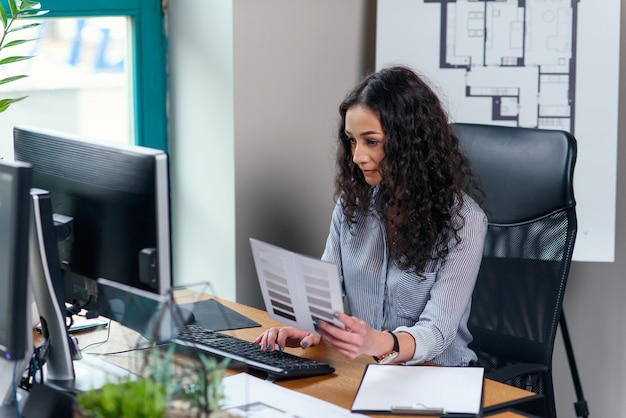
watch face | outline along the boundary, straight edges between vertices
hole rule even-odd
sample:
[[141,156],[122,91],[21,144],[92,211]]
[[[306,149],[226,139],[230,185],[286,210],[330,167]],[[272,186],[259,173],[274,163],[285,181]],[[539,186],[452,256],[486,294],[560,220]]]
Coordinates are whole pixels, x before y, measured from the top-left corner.
[[399,353],[397,352],[393,352],[388,355],[382,358],[379,362],[379,364],[387,364],[391,363],[398,357]]

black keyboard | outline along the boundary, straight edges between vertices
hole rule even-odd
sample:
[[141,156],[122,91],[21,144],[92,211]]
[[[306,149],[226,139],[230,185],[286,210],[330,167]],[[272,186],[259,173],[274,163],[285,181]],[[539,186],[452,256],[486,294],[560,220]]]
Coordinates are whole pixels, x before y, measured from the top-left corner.
[[269,351],[261,351],[260,346],[248,341],[222,333],[209,330],[196,325],[187,325],[180,328],[177,336],[172,340],[177,344],[206,354],[223,358],[229,358],[236,362],[242,363],[251,369],[262,373],[273,379],[281,379],[321,375],[333,373],[335,369],[328,364],[277,350]]

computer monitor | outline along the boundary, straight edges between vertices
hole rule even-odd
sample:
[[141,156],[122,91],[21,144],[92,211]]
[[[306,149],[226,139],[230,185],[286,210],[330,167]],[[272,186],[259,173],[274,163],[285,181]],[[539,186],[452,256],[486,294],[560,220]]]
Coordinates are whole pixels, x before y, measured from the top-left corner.
[[27,311],[30,307],[28,301],[28,282],[27,278],[30,201],[31,168],[29,164],[23,163],[0,161],[0,354],[2,358],[10,361],[23,359],[27,350],[26,343],[26,333],[31,324],[27,323]]
[[[14,159],[32,164],[32,216],[29,269],[44,336],[48,345],[47,383],[71,391],[80,391],[100,386],[107,379],[94,379],[94,373],[75,373],[75,368],[84,366],[92,370],[85,358],[78,362],[72,339],[68,335],[65,317],[85,308],[95,316],[100,314],[107,306],[106,295],[99,295],[97,281],[104,278],[130,287],[158,294],[166,294],[171,286],[170,214],[168,157],[164,151],[137,146],[87,140],[72,135],[29,127],[14,127]],[[72,309],[66,310],[66,302]],[[82,382],[76,376],[83,376]]]
[[87,140],[72,135],[28,127],[14,127],[14,152],[16,160],[27,162],[33,165],[32,181],[33,187],[49,191],[59,243],[58,247],[63,276],[65,301],[80,308],[94,309],[97,295],[96,279],[103,278],[159,294],[165,294],[171,286],[171,267],[168,156],[164,151],[138,146]]
[[30,194],[31,168],[29,164],[4,161],[0,160],[0,401],[1,405],[13,403],[15,391],[23,371],[27,366],[32,350],[32,334],[27,334],[31,328],[28,275],[28,255],[30,208]]

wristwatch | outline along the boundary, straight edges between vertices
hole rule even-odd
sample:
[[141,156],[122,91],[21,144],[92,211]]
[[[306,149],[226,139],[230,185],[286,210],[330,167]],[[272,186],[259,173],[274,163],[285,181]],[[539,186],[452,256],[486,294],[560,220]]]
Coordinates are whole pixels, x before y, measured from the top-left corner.
[[396,335],[392,332],[388,330],[384,331],[390,333],[393,338],[394,343],[392,351],[386,354],[379,356],[374,356],[375,361],[376,361],[380,364],[387,364],[391,363],[398,357],[399,353],[399,343]]

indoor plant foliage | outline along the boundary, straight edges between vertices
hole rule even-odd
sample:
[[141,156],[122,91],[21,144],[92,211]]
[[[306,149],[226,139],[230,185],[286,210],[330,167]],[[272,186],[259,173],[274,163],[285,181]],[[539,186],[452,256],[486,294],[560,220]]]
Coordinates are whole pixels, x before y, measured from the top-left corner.
[[171,344],[166,350],[156,348],[147,352],[144,364],[145,370],[140,374],[145,377],[132,380],[122,380],[109,383],[99,389],[78,394],[76,399],[77,405],[76,415],[85,418],[105,418],[142,417],[146,418],[179,417],[205,418],[232,417],[232,415],[220,410],[220,405],[223,398],[222,383],[228,361],[219,362],[214,358],[199,354],[197,359],[186,358],[182,363],[175,355],[175,345]]
[[108,383],[98,390],[83,392],[78,395],[77,400],[80,406],[80,415],[85,418],[128,417],[160,418],[165,416],[165,386],[151,379],[139,379]]
[[[41,23],[37,22],[33,22],[25,24],[18,24],[23,19],[41,16],[47,13],[47,10],[41,10],[41,3],[36,1],[24,0],[8,0],[10,16],[0,2],[0,19],[2,23],[3,31],[0,41],[0,53],[4,53],[6,49],[27,43],[35,40],[35,38],[25,39],[13,39],[13,35],[22,31],[38,27]],[[33,58],[33,55],[15,55],[2,58],[0,58],[0,65],[3,65],[26,60]],[[0,113],[8,109],[10,105],[26,98],[26,96],[15,98],[10,98],[0,99]],[[27,77],[27,75],[15,75],[6,77],[0,80],[0,86]]]
[[170,417],[197,417],[232,416],[221,412],[221,402],[224,396],[222,382],[229,360],[225,359],[220,362],[199,352],[192,358],[186,356],[180,357],[176,356],[177,344],[171,343],[166,350],[155,349],[151,351],[151,357],[147,357],[145,363],[150,370],[149,375],[151,379],[161,385],[165,390],[166,405],[165,416]]

